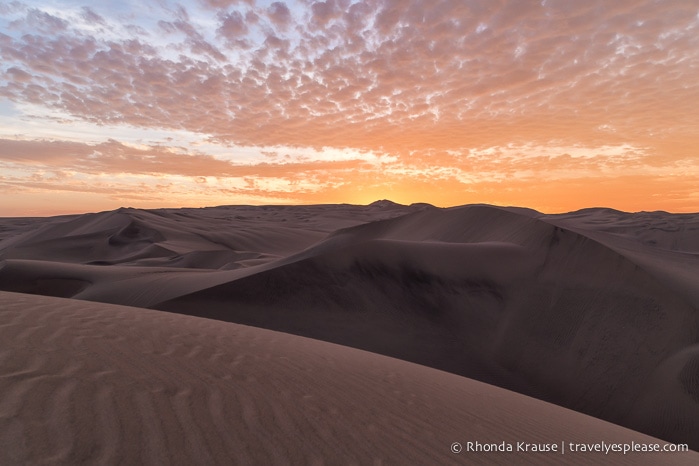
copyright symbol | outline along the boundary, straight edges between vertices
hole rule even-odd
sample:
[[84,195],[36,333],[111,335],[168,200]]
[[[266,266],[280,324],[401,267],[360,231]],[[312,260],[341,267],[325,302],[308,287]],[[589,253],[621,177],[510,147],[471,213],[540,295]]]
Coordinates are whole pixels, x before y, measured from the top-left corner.
[[451,445],[451,449],[452,453],[458,454],[459,453],[462,451],[462,446],[459,442],[455,442]]

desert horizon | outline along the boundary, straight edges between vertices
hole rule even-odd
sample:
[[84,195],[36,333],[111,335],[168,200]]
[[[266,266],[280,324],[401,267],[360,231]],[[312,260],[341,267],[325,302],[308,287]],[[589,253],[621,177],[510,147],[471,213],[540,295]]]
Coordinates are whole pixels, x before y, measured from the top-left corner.
[[295,204],[287,203],[275,203],[267,204],[261,203],[239,204],[204,205],[186,205],[167,207],[143,207],[132,205],[120,205],[111,209],[88,211],[67,210],[59,213],[46,213],[42,215],[34,215],[30,213],[19,215],[0,215],[0,219],[21,219],[76,216],[88,214],[95,214],[104,212],[126,210],[182,210],[209,209],[231,207],[265,207],[269,208],[286,207],[340,206],[369,206],[384,203],[407,207],[418,206],[428,206],[445,209],[459,207],[467,205],[485,205],[500,208],[526,209],[535,211],[541,214],[556,215],[571,214],[577,212],[589,210],[607,210],[630,214],[656,213],[675,214],[695,214],[699,211],[679,211],[645,208],[641,206],[639,210],[626,210],[605,205],[593,205],[565,211],[543,211],[535,208],[518,205],[481,203],[477,202],[466,204],[443,205],[426,202],[401,203],[387,198],[378,198],[365,204],[349,202],[326,202]]
[[[479,204],[440,208],[424,203],[402,205],[384,199],[367,205],[227,206],[187,209],[130,209],[45,218],[0,218],[0,298],[4,337],[2,389],[7,395],[1,414],[0,438],[13,448],[4,450],[3,463],[158,462],[227,464],[342,462],[491,464],[515,454],[518,463],[689,464],[697,460],[699,297],[699,214],[628,213],[606,208],[590,208],[564,214],[543,214],[532,209]],[[595,452],[576,445],[620,444],[686,446],[695,452]],[[264,435],[287,437],[277,445],[266,445]],[[56,435],[65,440],[36,444],[34,440]],[[185,444],[172,443],[180,435]]]

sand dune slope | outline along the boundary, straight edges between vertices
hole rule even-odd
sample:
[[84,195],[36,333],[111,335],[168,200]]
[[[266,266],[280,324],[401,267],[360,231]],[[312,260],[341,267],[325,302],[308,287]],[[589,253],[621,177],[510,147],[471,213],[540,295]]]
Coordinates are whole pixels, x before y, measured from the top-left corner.
[[[160,309],[259,326],[343,344],[423,364],[505,387],[665,438],[686,441],[699,449],[699,416],[679,421],[680,412],[694,412],[699,385],[693,375],[685,382],[680,382],[679,373],[663,381],[689,395],[662,402],[667,390],[666,384],[644,385],[669,360],[699,340],[699,314],[695,303],[688,299],[692,286],[676,283],[682,293],[622,253],[593,238],[521,213],[487,206],[472,206],[464,208],[423,210],[397,218],[365,224],[338,231],[318,245],[276,263],[275,267],[154,305]],[[666,420],[661,423],[650,422],[642,413],[662,409]]]
[[571,453],[451,453],[452,442],[511,443],[521,442],[586,443],[657,443],[655,439],[594,418],[455,375],[366,352],[286,334],[188,316],[104,304],[2,292],[0,296],[0,464],[29,464],[223,464],[548,464],[697,464],[698,453]]
[[699,310],[699,287],[697,279],[699,275],[699,214],[670,214],[666,212],[644,212],[633,214],[606,209],[587,209],[577,212],[555,215],[538,215],[541,220],[580,233],[605,245],[642,267],[689,303]]

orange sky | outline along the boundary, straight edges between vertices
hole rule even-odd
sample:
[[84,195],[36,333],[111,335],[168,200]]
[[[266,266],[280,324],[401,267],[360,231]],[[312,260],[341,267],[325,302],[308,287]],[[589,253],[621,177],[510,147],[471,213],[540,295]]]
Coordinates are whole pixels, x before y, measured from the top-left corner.
[[0,5],[0,216],[48,215],[112,209],[121,206],[153,208],[231,204],[366,203],[386,197],[400,203],[427,202],[442,206],[476,203],[525,206],[546,212],[560,212],[599,205],[625,210],[699,211],[699,4],[694,0],[634,1],[516,0],[344,0],[312,1],[196,0],[139,4],[100,2],[98,6],[71,0],[57,3],[45,0]]

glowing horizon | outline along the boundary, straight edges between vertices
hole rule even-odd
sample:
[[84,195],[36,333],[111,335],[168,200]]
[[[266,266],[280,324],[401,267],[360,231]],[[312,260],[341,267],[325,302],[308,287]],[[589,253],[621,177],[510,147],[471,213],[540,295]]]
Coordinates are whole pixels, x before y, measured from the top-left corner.
[[189,0],[182,2],[102,2],[96,6],[77,1],[31,0],[0,5],[0,216],[50,215],[105,210],[126,206],[147,208],[253,204],[367,203],[385,198],[404,204],[425,202],[440,206],[480,203],[524,206],[551,213],[594,207],[699,213],[699,5],[689,0],[607,2],[446,0],[435,1],[363,0],[292,0],[281,2],[247,0]]

